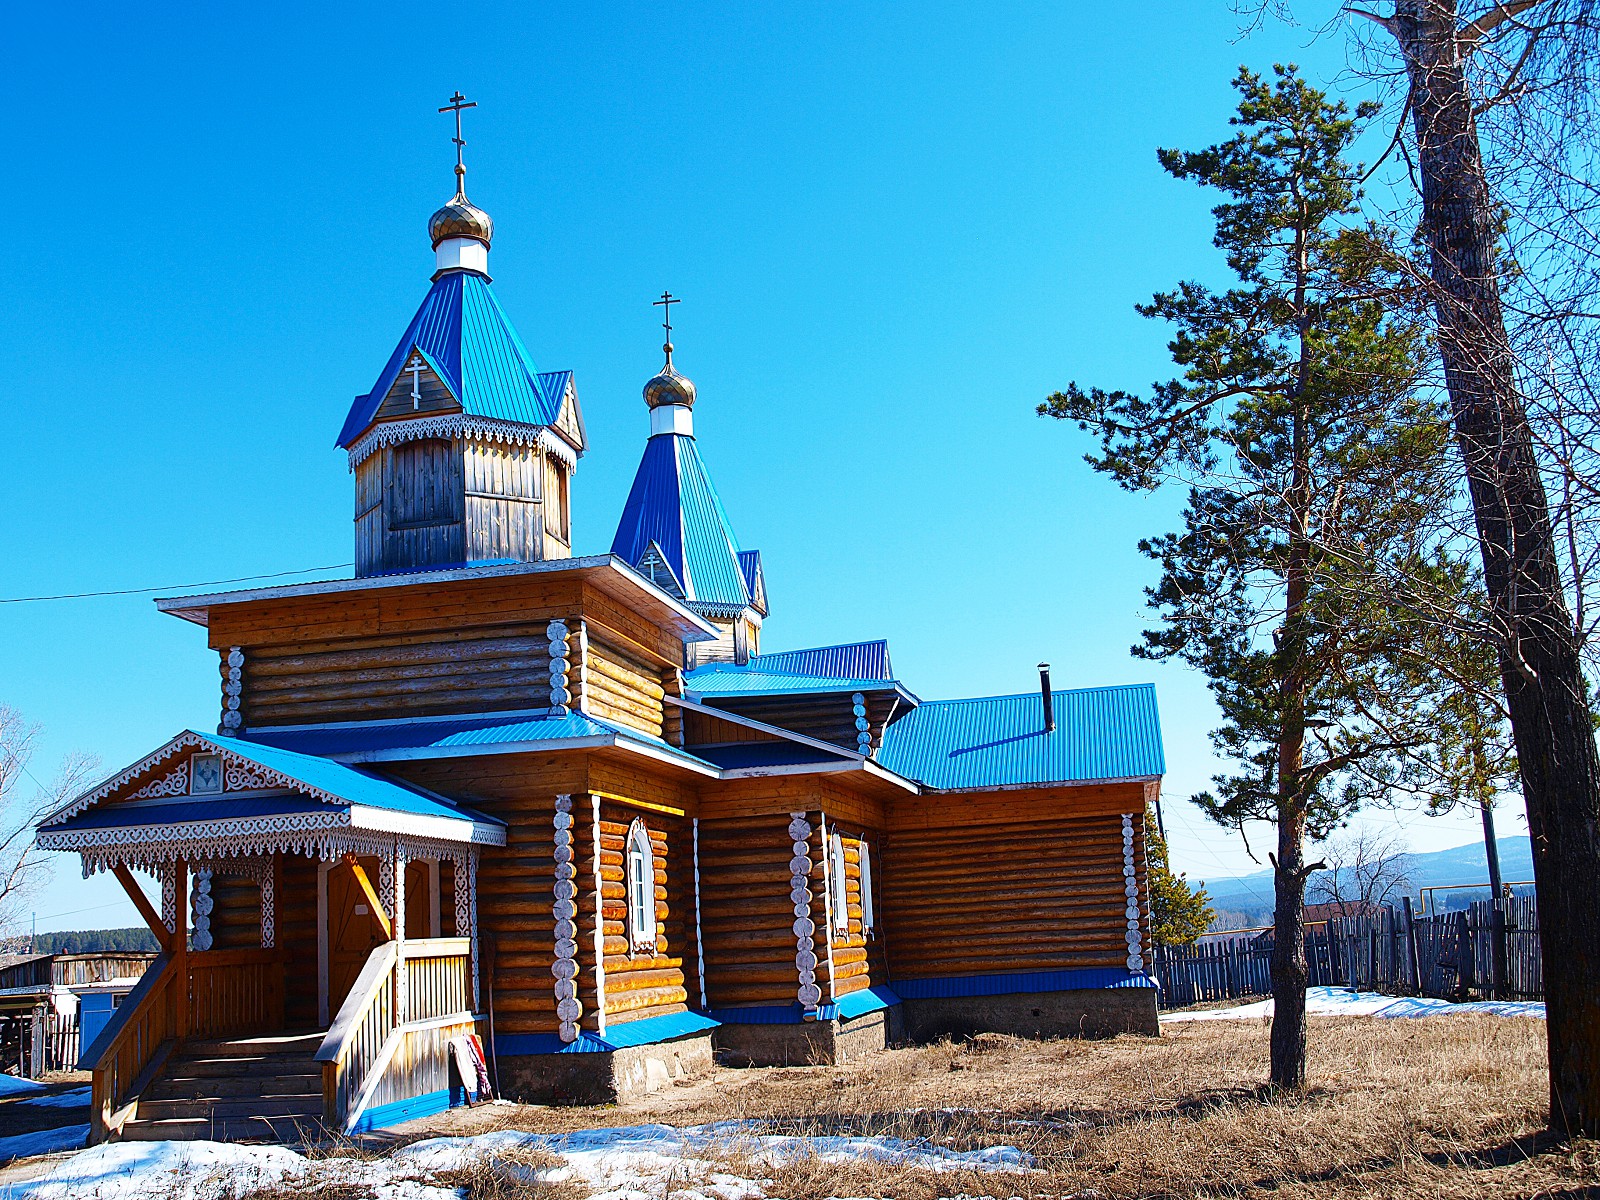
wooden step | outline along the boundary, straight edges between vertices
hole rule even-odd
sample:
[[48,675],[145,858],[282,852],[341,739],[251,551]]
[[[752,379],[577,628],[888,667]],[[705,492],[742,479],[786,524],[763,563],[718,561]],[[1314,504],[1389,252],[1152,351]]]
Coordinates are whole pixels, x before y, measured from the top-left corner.
[[167,1077],[188,1078],[212,1077],[243,1078],[285,1076],[321,1075],[321,1064],[312,1059],[295,1057],[249,1058],[194,1058],[174,1056],[169,1062],[164,1073]]
[[266,1119],[243,1117],[231,1117],[211,1119],[181,1118],[154,1120],[134,1119],[125,1124],[120,1135],[123,1140],[195,1140],[200,1139],[229,1141],[290,1142],[314,1138],[321,1134],[320,1118],[315,1117],[276,1116]]
[[311,1119],[321,1115],[321,1100],[318,1096],[314,1105],[311,1097],[304,1095],[287,1096],[235,1097],[223,1099],[208,1098],[140,1100],[136,1112],[137,1119],[155,1121],[174,1119],[211,1119],[232,1120],[259,1117],[299,1117]]
[[321,1074],[318,1070],[297,1073],[245,1074],[189,1074],[181,1072],[173,1075],[162,1075],[142,1093],[151,1099],[225,1098],[253,1095],[290,1095],[321,1096]]
[[288,1054],[310,1057],[315,1054],[325,1036],[320,1033],[301,1033],[263,1036],[223,1040],[189,1041],[183,1047],[185,1057],[257,1057]]

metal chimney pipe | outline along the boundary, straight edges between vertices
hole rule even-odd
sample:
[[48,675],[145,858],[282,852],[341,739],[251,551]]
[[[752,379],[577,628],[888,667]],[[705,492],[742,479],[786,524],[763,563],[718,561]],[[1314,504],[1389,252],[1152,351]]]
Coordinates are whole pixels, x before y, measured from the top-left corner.
[[1053,732],[1056,726],[1053,709],[1053,695],[1050,672],[1050,664],[1042,661],[1039,666],[1044,725],[1045,732]]

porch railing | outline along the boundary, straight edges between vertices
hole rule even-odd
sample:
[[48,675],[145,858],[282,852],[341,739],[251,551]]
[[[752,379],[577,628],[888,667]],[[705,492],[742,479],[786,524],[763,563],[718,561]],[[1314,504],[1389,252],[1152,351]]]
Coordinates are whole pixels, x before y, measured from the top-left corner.
[[470,976],[470,938],[439,938],[406,942],[405,963],[407,982],[407,999],[405,1016],[408,1021],[424,1020],[471,1011]]
[[[393,940],[374,948],[315,1056],[323,1065],[324,1122],[330,1130],[342,1130],[357,1117],[375,1088],[410,1024],[471,1012],[470,941],[464,938],[407,940],[403,960]],[[396,987],[402,969],[405,973],[406,990],[404,1021],[400,1014]]]
[[78,1061],[79,1069],[92,1071],[90,1143],[99,1143],[118,1133],[134,1111],[139,1095],[158,1072],[180,1035],[186,994],[182,956],[164,952],[151,962],[141,979]]
[[190,1010],[189,1027],[191,1036],[205,1038],[280,1031],[284,1023],[284,952],[276,949],[249,948],[228,950],[192,951],[188,954],[190,980],[189,997]]

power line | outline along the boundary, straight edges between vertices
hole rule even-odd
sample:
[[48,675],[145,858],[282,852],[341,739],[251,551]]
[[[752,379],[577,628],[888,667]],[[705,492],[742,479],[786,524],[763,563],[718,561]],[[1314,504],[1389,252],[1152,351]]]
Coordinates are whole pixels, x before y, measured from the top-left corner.
[[148,587],[63,594],[0,598],[0,604],[9,604],[132,595],[181,590],[191,588],[219,586],[225,584],[264,580],[352,567],[352,561],[344,563],[234,578]]

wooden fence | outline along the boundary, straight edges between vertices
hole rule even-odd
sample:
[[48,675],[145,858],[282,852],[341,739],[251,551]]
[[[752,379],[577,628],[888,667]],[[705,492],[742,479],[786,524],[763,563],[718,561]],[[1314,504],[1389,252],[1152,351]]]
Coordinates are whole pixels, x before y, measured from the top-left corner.
[[[1351,987],[1386,993],[1464,999],[1477,996],[1510,999],[1542,999],[1542,964],[1535,905],[1531,896],[1476,902],[1466,910],[1419,917],[1407,899],[1400,909],[1385,908],[1371,914],[1334,919],[1306,931],[1305,948],[1311,986]],[[1270,995],[1271,933],[1194,947],[1156,947],[1156,966],[1163,1007],[1178,1007],[1203,1002]]]

